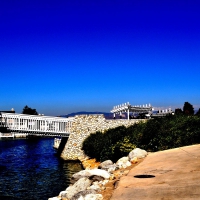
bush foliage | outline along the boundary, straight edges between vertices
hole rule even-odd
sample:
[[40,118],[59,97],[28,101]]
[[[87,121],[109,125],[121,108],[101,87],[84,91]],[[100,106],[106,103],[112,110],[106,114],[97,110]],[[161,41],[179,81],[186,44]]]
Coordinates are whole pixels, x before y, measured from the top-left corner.
[[90,135],[83,143],[82,151],[84,149],[85,154],[92,158],[96,158],[98,161],[102,161],[110,159],[115,163],[120,157],[127,156],[130,151],[136,147],[144,149],[147,151],[155,151],[164,150],[172,148],[200,143],[200,116],[173,115],[175,116],[170,115],[168,116],[149,120],[145,123],[141,122],[137,124],[131,126],[127,128],[123,126],[118,127],[113,129],[110,129],[104,133],[98,132]]

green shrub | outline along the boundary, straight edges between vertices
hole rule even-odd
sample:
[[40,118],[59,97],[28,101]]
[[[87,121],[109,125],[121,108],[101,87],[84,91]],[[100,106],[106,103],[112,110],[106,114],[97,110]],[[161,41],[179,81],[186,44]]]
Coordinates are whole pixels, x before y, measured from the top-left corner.
[[88,138],[87,137],[83,143],[82,150],[84,150],[85,154],[92,158],[96,158],[99,161],[103,161],[109,159],[110,159],[115,162],[117,160],[121,157],[127,155],[131,150],[135,148],[135,145],[130,142],[129,136],[127,136],[128,132],[127,133],[125,126],[121,126],[114,129],[110,129],[105,132],[106,133],[96,132],[95,134],[91,134]]
[[136,147],[144,149],[148,151],[155,151],[162,150],[200,143],[200,116],[194,116],[176,115],[174,116],[167,116],[163,118],[152,119],[147,121],[146,123],[141,122],[137,124],[131,126],[127,128],[123,126],[118,127],[114,129],[108,129],[105,133],[97,132],[95,134],[91,134],[83,143],[83,147],[82,148],[87,155],[100,161],[110,159],[115,163],[120,157],[127,156],[130,151]]
[[104,134],[100,132],[96,132],[95,134],[92,134],[84,140],[82,149],[84,150],[85,154],[91,157],[92,158],[97,158],[95,159],[100,160],[100,154],[102,150],[102,146],[103,148],[105,144]]

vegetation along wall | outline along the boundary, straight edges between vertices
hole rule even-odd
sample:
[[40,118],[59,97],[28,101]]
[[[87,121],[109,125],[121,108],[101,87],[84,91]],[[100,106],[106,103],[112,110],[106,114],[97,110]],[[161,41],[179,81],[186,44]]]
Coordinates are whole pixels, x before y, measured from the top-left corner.
[[103,132],[106,130],[120,126],[124,126],[127,127],[134,124],[139,122],[140,121],[147,121],[144,119],[134,119],[128,120],[124,119],[110,120],[106,120],[103,115],[79,115],[75,117],[70,131],[70,135],[64,148],[61,154],[61,158],[65,160],[75,160],[79,159],[80,160],[85,156],[83,151],[81,150],[83,141],[91,134],[96,132],[99,131]]

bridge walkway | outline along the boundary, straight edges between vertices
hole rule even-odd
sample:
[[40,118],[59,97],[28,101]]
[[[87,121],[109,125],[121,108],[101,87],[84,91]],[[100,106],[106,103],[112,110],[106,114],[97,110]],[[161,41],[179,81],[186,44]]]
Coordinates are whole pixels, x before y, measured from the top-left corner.
[[55,117],[49,116],[31,115],[12,113],[6,113],[2,112],[0,116],[0,127],[5,128],[5,127],[11,132],[17,132],[27,134],[33,134],[44,135],[50,136],[48,135],[57,136],[69,136],[73,121],[73,118]]

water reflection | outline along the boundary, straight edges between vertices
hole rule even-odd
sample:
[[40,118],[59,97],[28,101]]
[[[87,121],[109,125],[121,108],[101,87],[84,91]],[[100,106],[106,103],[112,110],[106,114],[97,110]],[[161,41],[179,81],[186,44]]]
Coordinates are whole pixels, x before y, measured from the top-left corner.
[[30,199],[38,200],[47,199],[50,197],[57,196],[61,190],[65,190],[70,183],[70,179],[73,174],[81,170],[81,166],[79,162],[67,162],[62,160],[56,156],[56,152],[53,148],[53,138],[39,138],[35,139],[24,139],[4,140],[0,140],[0,199],[25,199],[32,200]]

